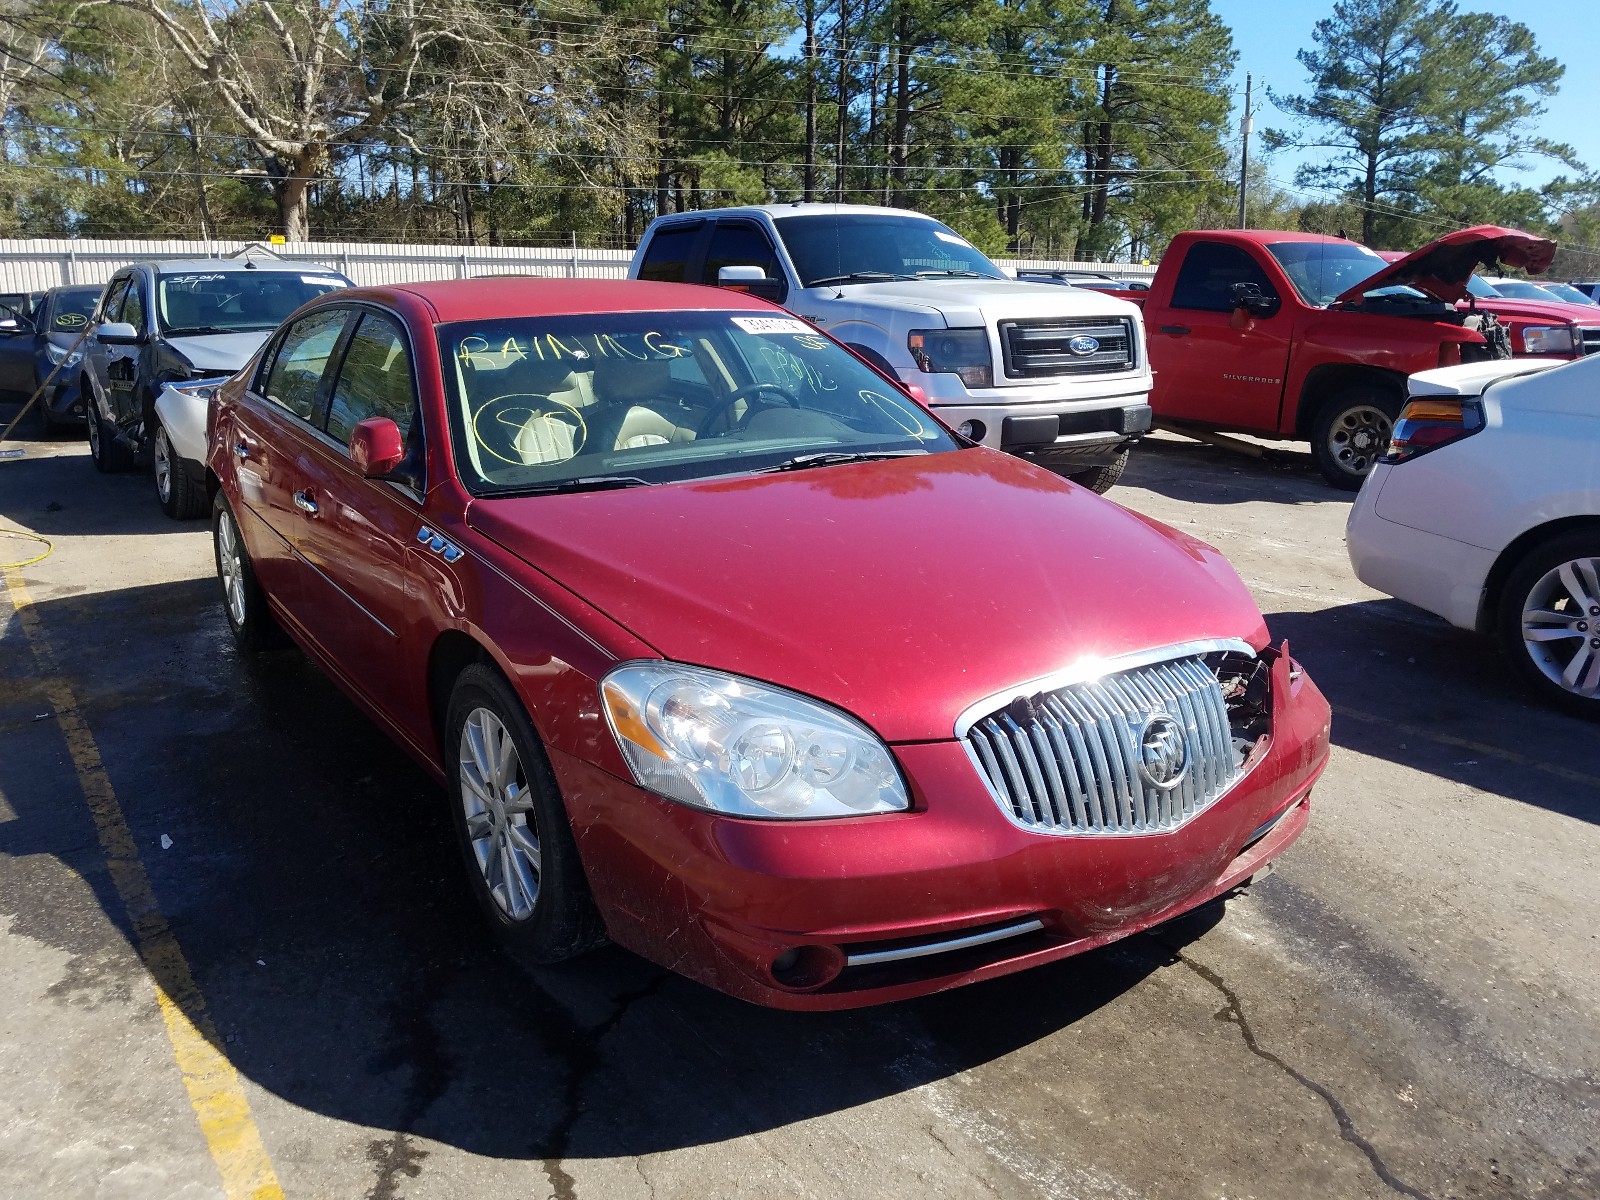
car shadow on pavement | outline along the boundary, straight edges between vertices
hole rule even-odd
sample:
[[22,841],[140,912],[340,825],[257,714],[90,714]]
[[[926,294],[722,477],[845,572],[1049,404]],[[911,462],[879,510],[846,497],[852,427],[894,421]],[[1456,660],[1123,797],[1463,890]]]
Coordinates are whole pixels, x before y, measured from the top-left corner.
[[[159,507],[153,476],[147,468],[107,474],[96,470],[83,439],[41,439],[25,417],[23,425],[0,447],[0,451],[23,450],[22,457],[0,458],[0,486],[5,500],[0,501],[0,520],[25,526],[47,537],[69,535],[124,535],[169,533],[175,530],[204,529],[204,522],[177,522],[167,517]],[[0,430],[7,423],[0,405]]]
[[[1160,434],[1142,439],[1131,454],[1121,485],[1143,488],[1185,503],[1224,505],[1258,501],[1295,504],[1349,503],[1355,495],[1329,486],[1315,466],[1308,450],[1281,446],[1266,447],[1261,458],[1168,434]],[[1116,499],[1116,488],[1109,495]]]
[[1517,681],[1490,639],[1458,628],[1399,601],[1386,599],[1347,604],[1314,611],[1275,613],[1266,618],[1274,639],[1285,639],[1333,706],[1333,743],[1358,752],[1590,822],[1600,823],[1600,728],[1549,705]]
[[[194,973],[222,1050],[246,1079],[297,1107],[368,1128],[375,1194],[386,1194],[428,1154],[413,1135],[489,1156],[540,1161],[555,1185],[565,1158],[640,1154],[725,1140],[898,1095],[1047,1037],[1121,996],[1221,919],[1220,903],[1090,955],[913,1002],[848,1013],[799,1014],[765,1010],[725,997],[612,947],[558,968],[520,969],[483,932],[456,862],[441,790],[294,649],[244,659],[229,639],[210,579],[50,599],[35,609],[89,727],[161,906]],[[74,955],[67,982],[49,990],[51,1002],[75,1003],[98,987],[138,987],[138,965],[124,952],[117,966],[85,945],[85,883],[125,939],[133,937],[55,725],[21,665],[29,653],[16,619],[0,643],[0,728],[25,728],[0,757],[0,791],[17,815],[0,824],[0,853],[38,882],[12,890],[13,929]]]

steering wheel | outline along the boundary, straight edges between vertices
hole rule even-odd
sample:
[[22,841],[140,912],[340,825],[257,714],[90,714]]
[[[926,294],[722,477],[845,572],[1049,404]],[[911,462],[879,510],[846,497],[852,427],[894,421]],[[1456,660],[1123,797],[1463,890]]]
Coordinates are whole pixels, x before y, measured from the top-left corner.
[[572,427],[573,437],[572,456],[580,454],[588,432],[586,423],[576,408],[543,394],[531,393],[511,393],[491,398],[479,406],[473,414],[470,433],[479,451],[503,463],[515,466],[527,465],[514,448],[517,436],[529,422],[537,418],[554,418]]
[[775,383],[757,382],[735,388],[714,405],[702,419],[697,428],[696,437],[705,437],[719,419],[741,400],[764,392],[775,394],[783,399],[788,407],[799,409],[803,406],[793,393]]

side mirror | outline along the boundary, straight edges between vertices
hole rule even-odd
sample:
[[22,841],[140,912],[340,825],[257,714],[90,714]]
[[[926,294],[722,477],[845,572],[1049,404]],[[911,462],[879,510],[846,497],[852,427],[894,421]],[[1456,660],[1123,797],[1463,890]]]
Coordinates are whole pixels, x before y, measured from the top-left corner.
[[717,286],[745,293],[777,303],[783,297],[784,287],[782,281],[769,278],[761,267],[753,265],[730,265],[719,268]]
[[1231,285],[1230,292],[1235,310],[1242,309],[1253,317],[1269,317],[1278,311],[1279,303],[1277,298],[1264,295],[1257,284],[1250,282],[1238,282]]
[[925,407],[930,403],[926,393],[918,384],[904,384],[904,389],[911,398],[921,405]]
[[14,337],[32,333],[33,329],[29,323],[20,318],[7,318],[0,321],[0,337]]
[[398,425],[393,420],[383,417],[370,417],[358,422],[351,434],[348,445],[349,457],[365,478],[379,478],[390,475],[406,456]]
[[99,325],[95,336],[102,344],[113,345],[137,345],[143,341],[143,337],[133,325],[125,322],[110,322]]

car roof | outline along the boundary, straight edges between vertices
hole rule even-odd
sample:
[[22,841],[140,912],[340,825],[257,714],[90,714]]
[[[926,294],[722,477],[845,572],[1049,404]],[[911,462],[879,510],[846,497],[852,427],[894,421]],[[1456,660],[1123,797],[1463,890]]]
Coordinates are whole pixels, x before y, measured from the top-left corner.
[[431,307],[438,323],[518,317],[539,317],[581,314],[619,314],[663,311],[751,311],[792,316],[774,305],[728,289],[701,285],[631,280],[593,279],[550,279],[498,277],[357,288],[337,293],[341,303],[365,299],[392,304],[395,296],[413,296]]
[[938,220],[926,214],[910,210],[874,205],[849,204],[818,201],[793,201],[775,204],[752,205],[689,211],[657,219],[664,223],[679,217],[685,221],[716,216],[765,214],[772,218],[811,214],[860,215],[888,215],[914,218],[931,221]]
[[264,272],[339,276],[337,270],[318,263],[301,263],[282,260],[240,259],[183,259],[179,260],[151,260],[133,265],[146,267],[156,274],[179,274],[249,272]]

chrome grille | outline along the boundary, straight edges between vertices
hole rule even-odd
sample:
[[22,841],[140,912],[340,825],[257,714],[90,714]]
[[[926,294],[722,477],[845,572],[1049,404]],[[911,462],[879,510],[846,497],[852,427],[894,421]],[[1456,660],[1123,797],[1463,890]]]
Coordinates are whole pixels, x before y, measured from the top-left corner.
[[[1034,377],[1067,376],[1124,370],[1134,366],[1132,329],[1129,321],[1116,318],[1087,318],[1004,321],[999,324],[1005,374],[1011,377]],[[1090,353],[1074,353],[1068,344],[1080,337],[1093,338],[1099,347]]]
[[[1141,834],[1172,830],[1205,809],[1238,781],[1243,756],[1235,747],[1219,682],[1203,657],[1193,656],[1139,666],[1014,702],[971,725],[964,738],[998,802],[1021,825],[1047,832],[1086,834]],[[1151,715],[1165,713],[1182,729],[1189,751],[1189,769],[1175,788],[1158,788],[1140,772],[1141,736]]]

